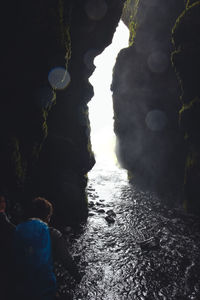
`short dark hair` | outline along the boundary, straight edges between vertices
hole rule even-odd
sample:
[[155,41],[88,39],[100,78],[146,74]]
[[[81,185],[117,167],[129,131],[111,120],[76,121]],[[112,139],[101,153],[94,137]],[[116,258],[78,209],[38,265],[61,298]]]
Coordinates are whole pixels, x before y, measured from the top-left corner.
[[46,221],[48,217],[51,217],[53,213],[53,207],[51,203],[46,199],[42,197],[37,197],[32,200],[29,210],[29,217],[32,217],[39,218],[44,221]]

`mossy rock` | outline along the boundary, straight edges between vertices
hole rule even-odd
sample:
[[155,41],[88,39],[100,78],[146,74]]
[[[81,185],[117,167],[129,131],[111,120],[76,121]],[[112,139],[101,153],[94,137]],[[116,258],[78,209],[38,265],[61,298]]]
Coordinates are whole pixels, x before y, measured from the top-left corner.
[[173,65],[175,66],[176,72],[178,76],[181,81],[182,89],[182,100],[184,103],[188,103],[192,101],[196,96],[200,96],[200,38],[200,0],[191,5],[187,7],[179,17],[172,31],[172,36],[173,42],[175,46],[175,50],[172,56]]
[[190,150],[189,154],[188,155],[186,163],[185,176],[184,188],[185,200],[185,206],[187,211],[191,213],[193,213],[197,215],[200,215],[200,167],[200,153],[193,150]]
[[200,98],[197,97],[194,99],[188,104],[183,105],[183,106],[179,113],[180,123],[181,128],[185,133],[185,137],[187,138],[187,142],[188,142],[193,145],[200,146],[199,134],[200,126]]
[[172,31],[173,37],[174,43],[175,41],[176,48],[182,47],[184,45],[189,47],[190,45],[195,43],[196,44],[198,40],[200,42],[199,30],[200,22],[199,14],[200,10],[200,1],[196,1],[193,5],[187,7],[179,17],[178,17],[174,27]]

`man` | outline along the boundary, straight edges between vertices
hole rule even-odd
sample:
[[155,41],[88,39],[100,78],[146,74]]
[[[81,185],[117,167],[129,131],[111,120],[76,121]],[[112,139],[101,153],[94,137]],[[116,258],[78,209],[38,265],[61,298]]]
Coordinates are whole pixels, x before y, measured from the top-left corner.
[[53,255],[53,260],[61,262],[67,269],[72,276],[79,282],[81,278],[76,265],[73,260],[67,249],[65,241],[60,231],[48,227],[53,211],[52,204],[44,198],[40,197],[36,197],[31,203],[27,210],[28,219],[16,227],[14,243],[14,248],[16,260],[17,279],[17,295],[20,300],[30,299],[33,300],[53,300],[56,296],[56,282],[53,267],[53,262],[51,259]]
[[[56,261],[61,263],[68,271],[73,278],[78,282],[80,282],[81,278],[81,276],[76,265],[69,252],[67,248],[66,242],[61,232],[53,227],[49,227],[51,239],[52,249],[53,261]],[[33,201],[30,207],[29,216],[33,217],[38,218],[47,224],[49,224],[51,217],[53,213],[53,208],[51,203],[47,200],[46,199],[41,197],[36,197]]]
[[11,274],[13,273],[11,270],[11,265],[13,268],[12,252],[12,248],[13,236],[15,229],[15,225],[11,223],[6,214],[6,202],[5,198],[3,194],[0,194],[0,259],[1,257],[0,264],[0,296],[1,300],[5,300],[9,299],[10,295],[9,296],[10,292],[8,292],[12,289],[12,285]]
[[56,294],[56,280],[53,268],[51,245],[51,240],[48,225],[37,215],[34,214],[25,221],[17,225],[14,236],[13,248],[15,255],[15,274],[16,278],[15,283],[15,288],[16,298],[22,300],[53,300]]

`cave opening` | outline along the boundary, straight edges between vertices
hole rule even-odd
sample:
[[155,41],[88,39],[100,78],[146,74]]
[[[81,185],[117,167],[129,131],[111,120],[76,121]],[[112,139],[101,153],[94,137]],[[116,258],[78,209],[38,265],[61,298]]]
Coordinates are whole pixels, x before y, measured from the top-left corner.
[[92,85],[94,89],[94,96],[91,100],[89,104],[89,115],[91,130],[91,140],[92,148],[94,152],[96,161],[96,166],[100,166],[104,168],[111,168],[117,165],[117,159],[115,153],[115,140],[116,138],[113,129],[113,112],[112,93],[110,88],[112,80],[112,74],[113,68],[115,64],[117,56],[121,49],[128,47],[129,39],[129,30],[120,19],[120,21],[113,37],[112,43],[99,55],[94,59],[94,64],[96,68],[89,80]]

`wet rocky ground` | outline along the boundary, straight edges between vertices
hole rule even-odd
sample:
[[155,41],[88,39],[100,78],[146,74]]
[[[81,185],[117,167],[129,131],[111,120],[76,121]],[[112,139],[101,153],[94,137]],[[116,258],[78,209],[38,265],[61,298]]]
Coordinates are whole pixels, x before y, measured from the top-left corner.
[[87,222],[78,233],[73,232],[66,228],[70,249],[84,275],[80,283],[76,284],[60,266],[57,267],[60,289],[65,299],[84,300],[142,300],[173,299],[180,300],[193,299],[200,300],[200,220],[191,215],[186,215],[180,208],[172,209],[161,203],[161,200],[151,193],[142,191],[127,183],[126,172],[116,167],[105,171],[96,168],[90,177],[88,188],[89,217]]

